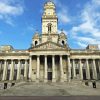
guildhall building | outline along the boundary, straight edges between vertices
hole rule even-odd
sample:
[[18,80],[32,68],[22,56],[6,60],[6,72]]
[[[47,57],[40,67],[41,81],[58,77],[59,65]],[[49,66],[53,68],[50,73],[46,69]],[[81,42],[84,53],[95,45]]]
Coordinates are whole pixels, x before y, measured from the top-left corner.
[[100,51],[98,47],[98,45],[88,45],[86,48],[82,49],[71,49],[67,41],[68,38],[64,32],[58,33],[58,22],[59,18],[57,17],[55,4],[53,2],[49,1],[44,4],[44,9],[43,14],[41,19],[43,20],[41,21],[42,27],[42,33],[40,34],[37,32],[35,32],[33,37],[32,38],[32,42],[30,48],[29,48],[25,50],[18,50],[9,45],[0,46],[0,82],[13,82],[11,81],[18,82],[22,81],[41,82],[69,82],[74,80],[78,81],[89,80],[99,80],[100,78]]

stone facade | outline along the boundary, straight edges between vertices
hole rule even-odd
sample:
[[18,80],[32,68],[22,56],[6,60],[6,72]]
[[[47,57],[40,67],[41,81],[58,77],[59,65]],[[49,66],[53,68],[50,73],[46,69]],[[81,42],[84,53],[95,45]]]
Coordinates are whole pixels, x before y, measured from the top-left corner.
[[80,49],[82,50],[76,49],[76,50],[69,48],[69,46],[67,43],[67,38],[64,32],[63,31],[59,34],[58,35],[57,28],[58,22],[58,18],[56,14],[55,6],[53,2],[49,1],[50,2],[46,2],[44,6],[44,12],[42,18],[42,33],[40,36],[38,32],[35,33],[32,39],[32,44],[30,48],[26,50],[17,50],[15,49],[11,46],[1,46],[0,49],[0,81],[3,82],[7,82],[5,81],[12,82],[17,81],[17,82],[21,80],[24,81],[24,80],[29,81],[27,80],[34,82],[69,82],[72,80],[82,81],[83,80],[99,80],[100,78],[100,50],[99,50],[97,45],[88,45],[86,49]]

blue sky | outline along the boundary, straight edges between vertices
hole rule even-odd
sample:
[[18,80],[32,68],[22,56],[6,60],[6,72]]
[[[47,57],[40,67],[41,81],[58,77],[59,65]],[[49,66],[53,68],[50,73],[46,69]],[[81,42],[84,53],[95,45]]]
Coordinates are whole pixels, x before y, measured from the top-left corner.
[[[55,3],[56,7],[56,11],[58,16],[59,21],[58,26],[58,34],[62,28],[66,34],[68,39],[67,41],[70,47],[74,49],[83,49],[89,44],[100,44],[100,0],[51,0]],[[41,34],[41,18],[43,11],[43,6],[46,1],[49,1],[47,0],[0,0],[0,45],[11,45],[16,49],[27,49],[30,47],[32,40],[32,38],[36,30]]]

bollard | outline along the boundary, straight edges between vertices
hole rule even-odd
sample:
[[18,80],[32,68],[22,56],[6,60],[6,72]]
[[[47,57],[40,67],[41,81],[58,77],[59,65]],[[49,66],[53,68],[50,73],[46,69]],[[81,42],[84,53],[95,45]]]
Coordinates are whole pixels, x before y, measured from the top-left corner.
[[7,89],[7,83],[4,83],[4,89]]
[[89,86],[88,80],[86,83],[85,81],[85,85],[88,86]]
[[96,88],[96,82],[94,82],[96,81],[92,82],[93,88]]
[[14,86],[16,84],[14,83],[13,82],[11,86]]

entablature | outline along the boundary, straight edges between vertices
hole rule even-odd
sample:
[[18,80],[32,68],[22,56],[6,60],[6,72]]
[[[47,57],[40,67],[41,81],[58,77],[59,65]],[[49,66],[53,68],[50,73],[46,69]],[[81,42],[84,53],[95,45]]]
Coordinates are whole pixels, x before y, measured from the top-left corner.
[[70,55],[69,51],[33,51],[35,52],[30,52],[30,56],[35,55]]

